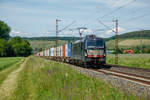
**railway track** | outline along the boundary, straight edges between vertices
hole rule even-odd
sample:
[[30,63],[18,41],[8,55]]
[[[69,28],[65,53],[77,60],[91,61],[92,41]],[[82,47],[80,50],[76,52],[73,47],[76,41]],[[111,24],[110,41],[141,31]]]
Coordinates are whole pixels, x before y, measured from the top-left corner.
[[111,75],[117,77],[118,77],[129,80],[130,81],[132,81],[142,85],[145,85],[150,86],[150,78],[142,76],[129,73],[127,73],[116,71],[109,69],[90,69],[92,68],[88,69],[91,70],[102,73],[106,75]]

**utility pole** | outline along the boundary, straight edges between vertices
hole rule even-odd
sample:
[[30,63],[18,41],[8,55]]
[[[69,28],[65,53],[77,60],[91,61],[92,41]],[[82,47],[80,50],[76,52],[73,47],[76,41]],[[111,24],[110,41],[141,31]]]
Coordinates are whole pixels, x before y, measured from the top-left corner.
[[140,53],[142,54],[143,53],[143,49],[142,40],[142,34],[144,34],[144,30],[141,30],[140,37],[140,42],[141,48]]
[[115,46],[115,64],[118,64],[118,20],[117,19],[112,22],[115,22],[115,26],[116,26],[115,30],[111,29],[109,26],[105,25],[102,21],[98,20],[98,22],[106,27],[107,29],[112,30],[112,32],[116,33]]
[[58,31],[59,33],[58,28],[58,22],[62,20],[60,20],[56,19],[56,55],[57,57],[57,52],[58,40]]
[[58,46],[58,38],[57,40],[58,36],[58,22],[62,20],[60,20],[56,19],[56,46]]
[[115,63],[117,66],[118,62],[118,20],[117,19],[113,22],[115,22],[116,30],[115,28],[116,32],[115,30],[116,35],[115,44]]

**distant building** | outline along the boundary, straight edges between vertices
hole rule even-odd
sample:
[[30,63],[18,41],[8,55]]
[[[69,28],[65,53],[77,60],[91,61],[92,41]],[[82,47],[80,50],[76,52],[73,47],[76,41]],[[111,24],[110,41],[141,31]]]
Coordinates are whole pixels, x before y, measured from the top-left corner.
[[132,50],[124,50],[123,53],[134,54],[134,51]]

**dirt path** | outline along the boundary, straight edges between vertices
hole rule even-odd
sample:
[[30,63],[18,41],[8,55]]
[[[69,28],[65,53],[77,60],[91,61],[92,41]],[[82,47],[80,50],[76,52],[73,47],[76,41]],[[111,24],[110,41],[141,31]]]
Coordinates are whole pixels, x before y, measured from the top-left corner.
[[0,87],[0,100],[6,100],[11,99],[11,95],[16,87],[17,85],[17,79],[18,73],[22,70],[26,63],[28,58],[22,63],[24,64],[20,64],[22,65],[16,70],[10,73],[8,76],[3,82]]

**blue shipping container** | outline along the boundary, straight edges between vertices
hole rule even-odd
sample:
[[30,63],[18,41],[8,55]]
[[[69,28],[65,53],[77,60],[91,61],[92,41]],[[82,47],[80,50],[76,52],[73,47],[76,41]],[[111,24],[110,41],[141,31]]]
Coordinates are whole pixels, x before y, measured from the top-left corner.
[[71,57],[71,43],[68,43],[68,57]]

